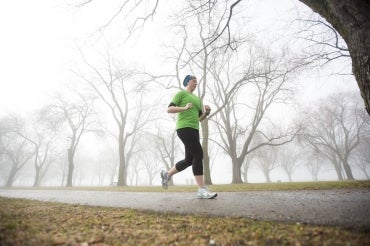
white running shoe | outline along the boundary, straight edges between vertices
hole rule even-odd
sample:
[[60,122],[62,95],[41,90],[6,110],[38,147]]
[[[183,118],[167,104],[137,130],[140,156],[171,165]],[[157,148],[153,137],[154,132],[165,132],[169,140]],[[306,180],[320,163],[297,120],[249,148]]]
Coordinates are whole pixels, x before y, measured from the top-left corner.
[[202,187],[204,188],[200,188],[198,189],[197,198],[200,199],[211,199],[217,197],[217,193],[213,192],[210,192],[207,187]]
[[168,172],[164,171],[166,170],[161,170],[160,175],[162,179],[162,186],[164,189],[168,189],[168,182],[169,182],[171,178],[168,176]]

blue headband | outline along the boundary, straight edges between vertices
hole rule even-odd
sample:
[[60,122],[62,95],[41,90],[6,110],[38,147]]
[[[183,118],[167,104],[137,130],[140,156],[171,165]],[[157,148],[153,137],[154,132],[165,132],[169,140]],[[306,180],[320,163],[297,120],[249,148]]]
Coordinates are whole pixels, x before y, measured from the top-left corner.
[[195,76],[189,75],[187,75],[184,80],[183,83],[184,86],[186,87],[188,85],[189,81],[195,78]]

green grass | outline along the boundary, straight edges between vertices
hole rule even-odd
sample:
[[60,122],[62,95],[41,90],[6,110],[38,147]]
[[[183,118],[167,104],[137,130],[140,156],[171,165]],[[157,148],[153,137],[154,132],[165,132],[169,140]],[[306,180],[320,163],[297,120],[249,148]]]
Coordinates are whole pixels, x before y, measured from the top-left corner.
[[[20,199],[0,198],[0,245],[142,245],[209,245],[213,243],[217,245],[370,245],[370,233],[368,229],[310,225],[259,221],[243,218],[237,218],[175,214],[171,213],[161,213],[119,208],[96,207],[45,202]],[[245,191],[321,189],[347,189],[370,188],[370,181],[348,181],[344,182],[308,182],[261,184],[215,185],[211,188],[218,192],[235,191]],[[153,192],[162,191],[162,187],[76,187],[67,189],[101,190],[135,192]],[[194,191],[195,186],[173,186],[168,190],[180,192]],[[49,187],[43,189],[57,189]]]

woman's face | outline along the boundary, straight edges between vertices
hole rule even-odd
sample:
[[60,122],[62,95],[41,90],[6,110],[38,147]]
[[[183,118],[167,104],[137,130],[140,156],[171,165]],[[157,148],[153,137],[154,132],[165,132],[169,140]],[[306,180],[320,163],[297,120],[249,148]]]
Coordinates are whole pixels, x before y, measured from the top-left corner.
[[196,77],[194,77],[188,82],[188,86],[191,91],[194,91],[196,88],[198,83]]

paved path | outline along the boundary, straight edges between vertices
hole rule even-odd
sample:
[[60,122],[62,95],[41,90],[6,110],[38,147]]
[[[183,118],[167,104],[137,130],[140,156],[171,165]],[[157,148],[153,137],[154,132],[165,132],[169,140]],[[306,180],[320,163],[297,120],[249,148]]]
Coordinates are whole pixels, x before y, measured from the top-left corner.
[[253,219],[273,221],[285,221],[297,223],[303,223],[325,225],[335,225],[355,228],[370,229],[370,189],[319,190],[301,191],[268,191],[246,192],[219,192],[217,199],[207,200],[196,199],[194,193],[159,192],[155,193],[137,192],[122,192],[59,190],[36,190],[0,189],[0,196],[6,197],[34,199],[36,200],[68,203],[97,206],[118,207],[151,210],[161,212],[174,212],[182,214],[197,214],[234,217],[244,217]]

